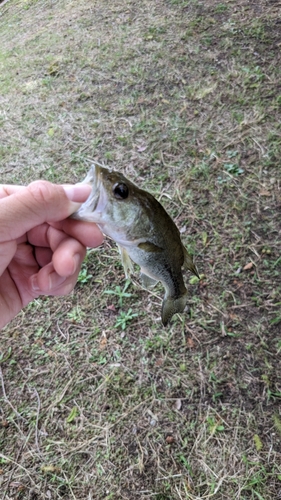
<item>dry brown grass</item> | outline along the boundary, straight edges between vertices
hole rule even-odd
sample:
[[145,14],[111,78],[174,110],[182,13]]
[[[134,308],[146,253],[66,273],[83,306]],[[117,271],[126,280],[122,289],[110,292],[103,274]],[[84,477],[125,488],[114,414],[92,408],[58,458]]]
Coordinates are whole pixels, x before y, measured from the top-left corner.
[[[81,500],[158,499],[271,500],[281,498],[280,369],[281,333],[280,282],[280,39],[279,6],[273,2],[165,0],[92,1],[12,0],[0,6],[0,174],[5,182],[26,183],[40,177],[56,182],[80,181],[93,159],[114,166],[156,195],[175,218],[188,249],[195,254],[200,273],[206,274],[200,285],[189,282],[190,314],[178,316],[167,330],[160,324],[161,287],[149,293],[133,283],[127,290],[130,296],[119,299],[126,281],[115,246],[107,241],[102,248],[90,252],[74,294],[62,299],[40,298],[24,310],[2,333],[0,356],[2,397],[0,401],[0,499],[72,499]],[[130,309],[139,316],[127,322],[124,332],[114,325]]]

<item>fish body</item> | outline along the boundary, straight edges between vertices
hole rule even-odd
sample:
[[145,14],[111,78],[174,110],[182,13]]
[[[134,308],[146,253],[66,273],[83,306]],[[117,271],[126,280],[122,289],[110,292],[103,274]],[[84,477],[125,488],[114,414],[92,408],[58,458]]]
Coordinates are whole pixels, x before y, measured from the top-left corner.
[[126,276],[127,278],[132,268],[132,261],[140,266],[143,284],[148,288],[160,280],[166,290],[162,306],[162,322],[165,327],[174,314],[183,311],[187,301],[187,291],[183,281],[182,270],[183,265],[199,277],[198,272],[191,257],[182,244],[179,231],[171,218],[160,203],[149,193],[141,189],[129,180],[122,173],[94,164],[83,182],[92,185],[92,191],[88,199],[71,217],[80,220],[91,221],[97,224],[103,233],[111,238],[118,244]]

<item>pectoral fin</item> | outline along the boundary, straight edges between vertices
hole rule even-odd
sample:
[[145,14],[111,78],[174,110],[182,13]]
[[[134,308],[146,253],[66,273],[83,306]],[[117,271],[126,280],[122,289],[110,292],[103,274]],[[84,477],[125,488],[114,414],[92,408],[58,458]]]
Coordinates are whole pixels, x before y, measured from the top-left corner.
[[197,269],[195,264],[194,264],[192,256],[188,253],[186,249],[183,246],[184,254],[184,262],[183,266],[187,269],[189,270],[200,279],[200,276]]
[[186,291],[183,295],[178,298],[174,298],[170,296],[164,297],[164,299],[162,305],[162,311],[161,316],[163,325],[165,326],[169,323],[171,319],[174,314],[183,312],[187,302],[187,298],[188,294],[187,289]]
[[118,244],[119,251],[121,255],[121,260],[125,273],[126,279],[129,279],[130,275],[130,274],[133,270],[133,265],[130,257],[125,249],[119,245]]
[[161,252],[164,250],[160,247],[151,242],[147,241],[146,242],[142,242],[138,244],[138,248],[147,252],[153,252],[151,253]]

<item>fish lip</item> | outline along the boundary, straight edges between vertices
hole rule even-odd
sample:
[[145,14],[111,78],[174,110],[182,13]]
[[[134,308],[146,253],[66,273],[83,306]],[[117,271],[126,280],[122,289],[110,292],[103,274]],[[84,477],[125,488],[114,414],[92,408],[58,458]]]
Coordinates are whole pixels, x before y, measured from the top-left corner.
[[87,199],[76,212],[73,213],[71,217],[75,219],[81,220],[85,220],[90,221],[91,215],[95,210],[98,204],[100,192],[101,180],[101,169],[99,164],[93,164],[90,169],[90,170],[85,178],[82,182],[82,184],[88,184],[92,187],[92,191]]

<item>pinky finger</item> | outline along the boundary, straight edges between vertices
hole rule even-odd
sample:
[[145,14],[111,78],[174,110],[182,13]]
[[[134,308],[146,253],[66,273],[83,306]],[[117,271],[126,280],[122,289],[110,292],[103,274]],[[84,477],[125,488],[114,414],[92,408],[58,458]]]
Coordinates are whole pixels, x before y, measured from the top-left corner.
[[66,295],[70,293],[74,288],[77,280],[80,269],[80,266],[76,270],[72,275],[67,277],[61,276],[56,272],[52,263],[50,263],[42,268],[37,274],[32,276],[30,280],[30,286],[32,289],[32,293],[37,295],[60,296]]

